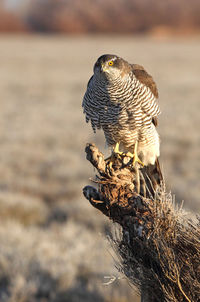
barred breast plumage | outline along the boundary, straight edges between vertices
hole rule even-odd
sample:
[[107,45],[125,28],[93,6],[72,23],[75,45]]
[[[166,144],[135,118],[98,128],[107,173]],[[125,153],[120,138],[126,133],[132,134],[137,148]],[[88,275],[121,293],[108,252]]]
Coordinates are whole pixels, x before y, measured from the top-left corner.
[[118,56],[112,55],[103,55],[97,61],[94,66],[94,74],[89,81],[86,93],[85,93],[82,106],[86,115],[86,122],[91,121],[93,130],[102,128],[104,132],[106,140],[109,146],[113,146],[118,142],[126,150],[133,151],[134,145],[138,142],[138,153],[145,165],[154,164],[159,154],[159,137],[156,129],[157,117],[160,111],[157,101],[158,94],[156,85],[151,76],[146,72],[142,66],[134,64],[130,64]]

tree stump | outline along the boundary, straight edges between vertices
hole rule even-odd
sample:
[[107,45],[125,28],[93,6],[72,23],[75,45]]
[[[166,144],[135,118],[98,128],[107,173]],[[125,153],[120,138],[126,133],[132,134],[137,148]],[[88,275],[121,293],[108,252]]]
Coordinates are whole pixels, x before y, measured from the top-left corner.
[[103,155],[94,144],[88,144],[85,151],[88,159],[98,172],[93,181],[98,187],[86,186],[83,190],[84,196],[88,199],[92,206],[99,210],[110,219],[121,226],[121,234],[120,238],[113,236],[112,241],[113,246],[120,258],[119,268],[125,275],[131,283],[135,285],[141,295],[141,302],[158,302],[162,301],[179,302],[200,302],[200,222],[198,218],[194,221],[188,220],[182,209],[178,209],[175,205],[170,194],[166,193],[164,183],[157,181],[157,177],[152,170],[146,167],[132,166],[128,157],[116,157],[112,162],[105,160]]

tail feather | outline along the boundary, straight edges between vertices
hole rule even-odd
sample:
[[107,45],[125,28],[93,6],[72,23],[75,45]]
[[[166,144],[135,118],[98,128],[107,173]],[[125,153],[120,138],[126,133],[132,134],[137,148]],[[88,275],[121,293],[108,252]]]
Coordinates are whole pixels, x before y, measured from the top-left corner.
[[148,187],[148,189],[152,195],[153,196],[154,196],[156,191],[157,191],[159,187],[163,185],[163,176],[158,158],[157,158],[155,162],[155,164],[146,166],[143,169],[143,173],[147,187]]

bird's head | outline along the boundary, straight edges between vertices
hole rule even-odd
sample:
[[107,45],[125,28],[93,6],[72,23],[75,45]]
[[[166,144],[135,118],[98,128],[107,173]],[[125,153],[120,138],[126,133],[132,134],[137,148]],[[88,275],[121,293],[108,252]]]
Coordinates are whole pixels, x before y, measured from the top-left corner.
[[104,77],[110,79],[115,79],[121,77],[123,77],[128,74],[131,68],[128,62],[127,62],[123,59],[115,55],[107,54],[106,54],[99,57],[94,66],[94,74],[98,76]]

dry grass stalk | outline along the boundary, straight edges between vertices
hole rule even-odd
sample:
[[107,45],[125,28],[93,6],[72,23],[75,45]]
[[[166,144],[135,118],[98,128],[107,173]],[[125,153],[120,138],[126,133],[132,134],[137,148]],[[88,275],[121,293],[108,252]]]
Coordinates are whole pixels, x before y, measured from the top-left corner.
[[188,219],[181,208],[178,209],[172,199],[171,194],[167,194],[163,184],[156,185],[151,173],[145,169],[133,168],[129,165],[125,164],[130,159],[124,158],[123,160],[117,158],[111,168],[109,168],[109,162],[104,160],[103,154],[92,144],[88,144],[86,148],[87,158],[99,172],[94,182],[98,183],[98,189],[87,185],[83,190],[85,196],[95,208],[99,209],[101,212],[115,222],[121,225],[122,231],[120,236],[114,236],[111,240],[114,247],[120,259],[119,269],[126,275],[130,282],[136,286],[141,294],[141,302],[156,302],[160,301],[175,302],[200,302],[200,221],[196,222]]

